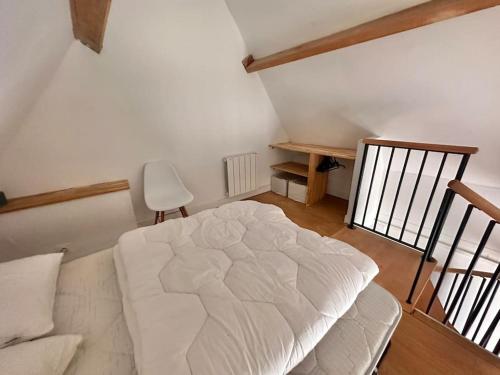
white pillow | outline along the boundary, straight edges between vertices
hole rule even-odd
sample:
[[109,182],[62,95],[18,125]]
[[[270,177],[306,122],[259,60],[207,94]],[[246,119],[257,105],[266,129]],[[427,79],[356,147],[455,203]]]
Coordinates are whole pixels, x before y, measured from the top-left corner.
[[62,335],[60,336],[53,336],[10,346],[0,350],[0,374],[19,375],[62,375],[68,366],[75,353],[77,348],[83,338],[78,335]]
[[55,298],[57,279],[61,262],[62,254],[46,254],[16,260],[0,264],[0,348],[17,343],[39,337],[50,332],[54,328],[53,317],[53,307]]

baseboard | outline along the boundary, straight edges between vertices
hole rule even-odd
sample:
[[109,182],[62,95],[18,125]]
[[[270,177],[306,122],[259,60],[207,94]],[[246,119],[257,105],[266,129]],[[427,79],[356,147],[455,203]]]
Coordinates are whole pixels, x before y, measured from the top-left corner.
[[[265,185],[260,187],[253,191],[230,198],[228,197],[217,200],[197,205],[192,205],[188,207],[189,214],[194,214],[202,211],[208,209],[216,208],[224,204],[230,203],[236,201],[242,200],[270,191],[270,185]],[[154,223],[152,219],[147,219],[138,222],[138,226],[142,227],[151,225]],[[174,218],[181,217],[180,213],[175,212],[167,213],[167,218]]]

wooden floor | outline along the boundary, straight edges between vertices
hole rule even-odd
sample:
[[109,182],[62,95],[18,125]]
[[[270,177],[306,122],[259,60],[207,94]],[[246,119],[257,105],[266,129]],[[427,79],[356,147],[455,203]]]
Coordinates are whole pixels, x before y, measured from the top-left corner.
[[[379,284],[391,292],[401,303],[405,312],[392,340],[392,345],[379,370],[379,374],[401,375],[454,374],[500,374],[500,360],[465,340],[447,329],[443,331],[440,325],[431,324],[420,315],[409,313],[411,306],[404,304],[420,258],[420,253],[361,229],[350,230],[344,226],[344,219],[347,209],[347,201],[330,196],[310,207],[273,193],[269,192],[250,198],[260,202],[274,204],[282,208],[287,216],[298,225],[315,231],[325,236],[330,236],[349,243],[368,255],[378,264],[380,271],[375,280]],[[422,281],[417,288],[417,294],[428,294],[430,289],[424,289],[426,285]],[[430,263],[425,266],[424,274],[429,275],[436,265]]]
[[299,226],[312,230],[324,236],[332,236],[344,228],[344,217],[347,211],[348,201],[328,195],[321,201],[310,207],[306,207],[305,204],[299,203],[287,198],[271,192],[268,192],[249,198],[257,201],[276,205],[283,209],[286,215]]
[[418,296],[424,289],[426,282],[436,265],[434,262],[425,262],[423,270],[419,282],[416,288],[412,305],[406,302],[417,270],[419,266],[421,258],[421,253],[372,233],[368,231],[358,228],[352,230],[345,227],[338,232],[333,237],[350,244],[354,247],[368,255],[376,262],[379,267],[379,273],[374,280],[380,285],[392,293],[400,302],[404,311],[411,312]]

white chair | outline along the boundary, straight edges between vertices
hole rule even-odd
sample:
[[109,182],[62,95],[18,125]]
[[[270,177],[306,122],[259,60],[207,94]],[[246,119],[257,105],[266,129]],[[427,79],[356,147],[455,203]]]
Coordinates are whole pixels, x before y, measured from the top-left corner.
[[184,218],[188,216],[185,206],[193,200],[193,195],[187,190],[172,164],[167,161],[158,161],[154,162],[146,163],[144,171],[144,196],[147,207],[155,212],[155,224],[165,221],[165,211],[178,209]]

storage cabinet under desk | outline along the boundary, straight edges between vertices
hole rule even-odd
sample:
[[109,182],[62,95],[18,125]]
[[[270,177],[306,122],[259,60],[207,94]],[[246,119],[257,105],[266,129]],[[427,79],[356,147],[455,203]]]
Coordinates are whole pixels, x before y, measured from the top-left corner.
[[311,205],[322,199],[326,195],[328,180],[328,172],[317,172],[316,169],[324,157],[329,156],[344,159],[355,160],[356,156],[356,150],[352,149],[335,148],[331,147],[305,144],[300,144],[287,142],[285,143],[271,144],[269,147],[309,154],[308,165],[291,161],[270,166],[275,170],[286,172],[300,176],[307,177],[307,190],[306,205]]

